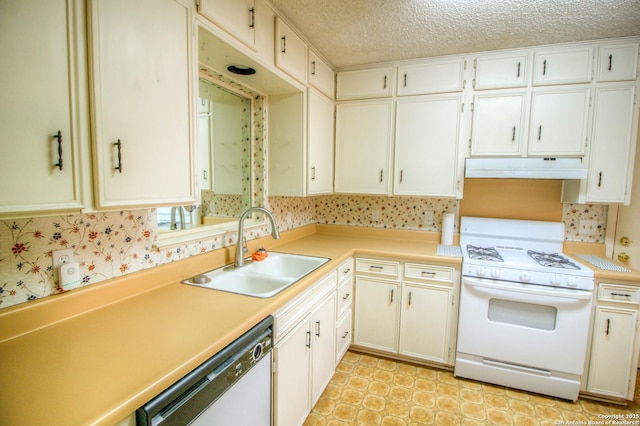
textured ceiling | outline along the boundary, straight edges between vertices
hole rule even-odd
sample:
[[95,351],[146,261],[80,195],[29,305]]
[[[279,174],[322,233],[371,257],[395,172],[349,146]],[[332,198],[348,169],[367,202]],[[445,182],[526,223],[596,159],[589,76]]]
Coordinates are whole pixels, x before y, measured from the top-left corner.
[[416,58],[594,39],[640,35],[640,0],[271,0],[272,4],[296,27],[319,52],[337,68],[349,66]]

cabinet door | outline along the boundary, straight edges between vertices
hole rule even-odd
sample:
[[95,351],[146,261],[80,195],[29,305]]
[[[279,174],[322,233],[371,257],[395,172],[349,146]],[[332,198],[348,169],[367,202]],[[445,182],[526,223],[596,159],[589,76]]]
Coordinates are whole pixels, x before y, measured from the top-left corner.
[[599,59],[597,81],[601,82],[608,81],[623,81],[627,80],[632,81],[637,78],[638,43],[630,43],[626,44],[601,46],[599,49]]
[[399,66],[398,71],[398,96],[406,95],[429,94],[455,92],[462,91],[464,87],[463,73],[465,60],[461,59],[453,60],[434,60],[424,64]]
[[593,131],[591,142],[591,147],[589,173],[587,180],[587,202],[616,203],[625,202],[630,163],[632,141],[635,135],[633,131],[634,115],[634,86],[596,88]]
[[[82,91],[82,84],[85,77],[82,50],[84,46],[84,33],[79,2],[60,0],[35,3],[5,0],[0,6],[0,56],[2,60],[0,71],[0,156],[2,163],[0,170],[0,213],[54,210],[79,210],[83,207],[80,190],[80,153],[89,147],[80,147],[80,141],[87,138],[79,132],[86,127],[85,118],[79,114],[88,107],[78,102],[86,97],[86,90]],[[60,144],[56,136],[60,132]]]
[[401,313],[400,340],[399,351],[402,354],[444,363],[448,363],[449,353],[449,343],[452,302],[451,304],[452,291],[450,287],[405,283],[403,287],[403,299]]
[[307,73],[307,45],[297,35],[297,34],[280,19],[276,17],[276,41],[275,39],[276,49],[275,62],[276,66],[294,78],[302,83],[306,83]]
[[255,7],[254,0],[236,0],[232,1],[224,0],[200,0],[198,3],[198,12],[218,25],[226,30],[246,45],[255,49]]
[[399,287],[397,282],[380,280],[356,275],[356,288],[354,324],[354,344],[368,347],[385,351],[397,352],[398,309]]
[[352,312],[350,308],[341,316],[336,327],[336,365],[338,364],[350,346],[352,339]]
[[281,341],[274,348],[274,355],[276,366],[274,381],[274,424],[283,425],[301,425],[310,410],[309,390],[311,373],[310,369],[311,365],[310,359],[311,353],[311,332],[309,328],[309,315]]
[[522,138],[526,137],[525,122],[527,99],[527,92],[511,92],[505,93],[476,95],[474,98],[471,149],[471,156],[499,155],[504,156],[521,156],[525,142]]
[[512,56],[496,55],[492,55],[480,57],[475,60],[475,76],[473,86],[475,90],[523,87],[527,86],[528,59],[530,57],[526,54]]
[[529,131],[528,154],[535,156],[583,156],[586,140],[587,124],[589,101],[589,89],[577,88],[568,90],[554,91],[546,91],[538,90],[533,92],[532,97],[530,127]]
[[591,357],[587,387],[587,391],[613,396],[627,398],[630,390],[629,385],[630,375],[635,373],[635,365],[632,366],[633,352],[637,319],[637,311],[603,306],[597,306],[595,316]]
[[591,81],[593,54],[593,49],[590,47],[579,47],[571,49],[555,49],[536,52],[534,56],[534,67],[533,86],[545,85],[583,83],[587,83]]
[[311,402],[310,406],[313,407],[329,382],[334,372],[336,355],[335,348],[336,316],[336,295],[334,291],[330,296],[325,299],[312,315],[312,368],[311,391]]
[[334,133],[334,106],[332,101],[313,89],[309,89],[308,96],[308,128],[307,173],[307,194],[324,194],[333,192],[333,179],[334,171],[333,167],[334,149],[333,137]]
[[335,192],[385,195],[389,193],[389,175],[392,134],[393,103],[389,100],[337,104],[336,129]]
[[313,51],[309,50],[308,82],[329,98],[334,99],[335,95],[335,74],[331,68],[316,55]]
[[94,142],[95,146],[97,185],[97,203],[100,207],[153,206],[164,204],[186,204],[195,201],[193,163],[193,144],[192,113],[195,107],[192,84],[194,80],[191,63],[191,16],[189,6],[175,0],[142,0],[134,2],[123,0],[96,0],[92,2],[91,21],[93,44]]
[[358,70],[341,72],[337,74],[337,82],[336,99],[339,100],[380,97],[390,97],[392,93],[392,77],[393,73],[392,68],[378,68],[376,69]]
[[394,194],[401,195],[442,196],[455,197],[458,179],[457,167],[457,154],[459,142],[462,96],[433,96],[426,98],[406,100],[399,100],[397,104],[395,169],[394,184]]

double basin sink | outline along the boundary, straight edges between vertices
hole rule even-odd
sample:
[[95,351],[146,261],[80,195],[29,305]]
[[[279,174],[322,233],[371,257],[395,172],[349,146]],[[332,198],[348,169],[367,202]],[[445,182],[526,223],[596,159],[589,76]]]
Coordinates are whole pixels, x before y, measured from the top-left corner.
[[326,258],[274,252],[270,252],[268,256],[262,261],[254,261],[246,260],[244,266],[238,267],[230,265],[216,269],[207,273],[195,276],[183,281],[186,284],[255,297],[266,298],[272,297],[290,286],[331,259]]

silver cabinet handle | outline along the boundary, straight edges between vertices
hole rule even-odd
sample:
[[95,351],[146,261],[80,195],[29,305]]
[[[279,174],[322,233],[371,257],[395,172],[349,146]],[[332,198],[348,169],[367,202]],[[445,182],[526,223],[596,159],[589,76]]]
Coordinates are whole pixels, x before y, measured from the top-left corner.
[[311,62],[312,68],[311,74],[314,75],[316,75],[316,62],[315,60]]
[[370,265],[369,269],[372,270],[382,271],[384,268],[383,266],[375,265]]
[[516,130],[516,126],[513,126],[512,133],[512,142],[516,141],[515,140]]
[[316,170],[315,166],[311,168],[312,173],[311,180],[316,180]]
[[407,85],[407,73],[405,73],[404,76],[404,87],[408,86]]
[[383,81],[383,89],[386,89],[387,87],[387,75],[385,75]]
[[599,173],[599,177],[597,186],[600,188],[602,183],[602,173],[603,175],[602,171],[600,172]]
[[623,293],[612,292],[611,295],[613,297],[621,297],[629,299],[632,297],[631,294]]
[[432,277],[436,275],[436,272],[428,271],[421,271],[421,275],[424,276],[428,276]]
[[383,171],[381,168],[380,172],[380,176],[379,181],[381,184],[383,181]]
[[317,337],[320,337],[320,321],[318,321],[320,320],[316,321],[316,333],[315,333]]
[[521,67],[521,62],[518,62],[517,67],[517,75],[518,79],[520,77]]
[[344,300],[348,299],[350,296],[350,295],[351,294],[347,293],[341,298]]
[[547,60],[545,59],[543,62],[543,70],[542,75],[546,75]]
[[393,303],[394,299],[394,289],[392,289],[390,295],[390,303]]
[[342,334],[342,339],[344,339],[349,335],[349,331],[345,331],[343,335]]
[[351,270],[351,268],[349,268],[345,270],[344,269],[343,274],[347,275],[345,274],[348,274]]
[[610,330],[610,319],[607,319],[606,322],[606,328],[605,333],[608,337]]
[[408,306],[412,305],[411,304],[412,292],[409,292],[408,299]]
[[538,135],[537,140],[540,141],[541,139],[541,137],[542,125],[539,125]]
[[404,182],[403,181],[403,170],[401,170],[400,173],[400,183]]
[[609,55],[609,60],[608,71],[611,71],[612,69],[612,54]]
[[249,9],[249,28],[254,28],[255,24],[255,20],[254,9],[253,7]]
[[308,331],[305,333],[307,334],[307,338],[306,347],[309,348],[311,347],[311,333],[312,332]]
[[283,35],[281,38],[281,53],[286,53],[286,35]]

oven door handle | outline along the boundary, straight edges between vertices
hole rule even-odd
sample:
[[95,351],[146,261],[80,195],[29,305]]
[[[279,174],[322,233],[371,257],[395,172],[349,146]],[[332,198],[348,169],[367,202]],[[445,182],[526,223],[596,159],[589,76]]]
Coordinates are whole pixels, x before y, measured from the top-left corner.
[[555,297],[579,300],[592,300],[592,294],[590,291],[568,290],[560,289],[553,287],[516,283],[502,284],[495,281],[474,279],[465,277],[463,280],[463,285],[513,292],[524,293],[535,295]]

